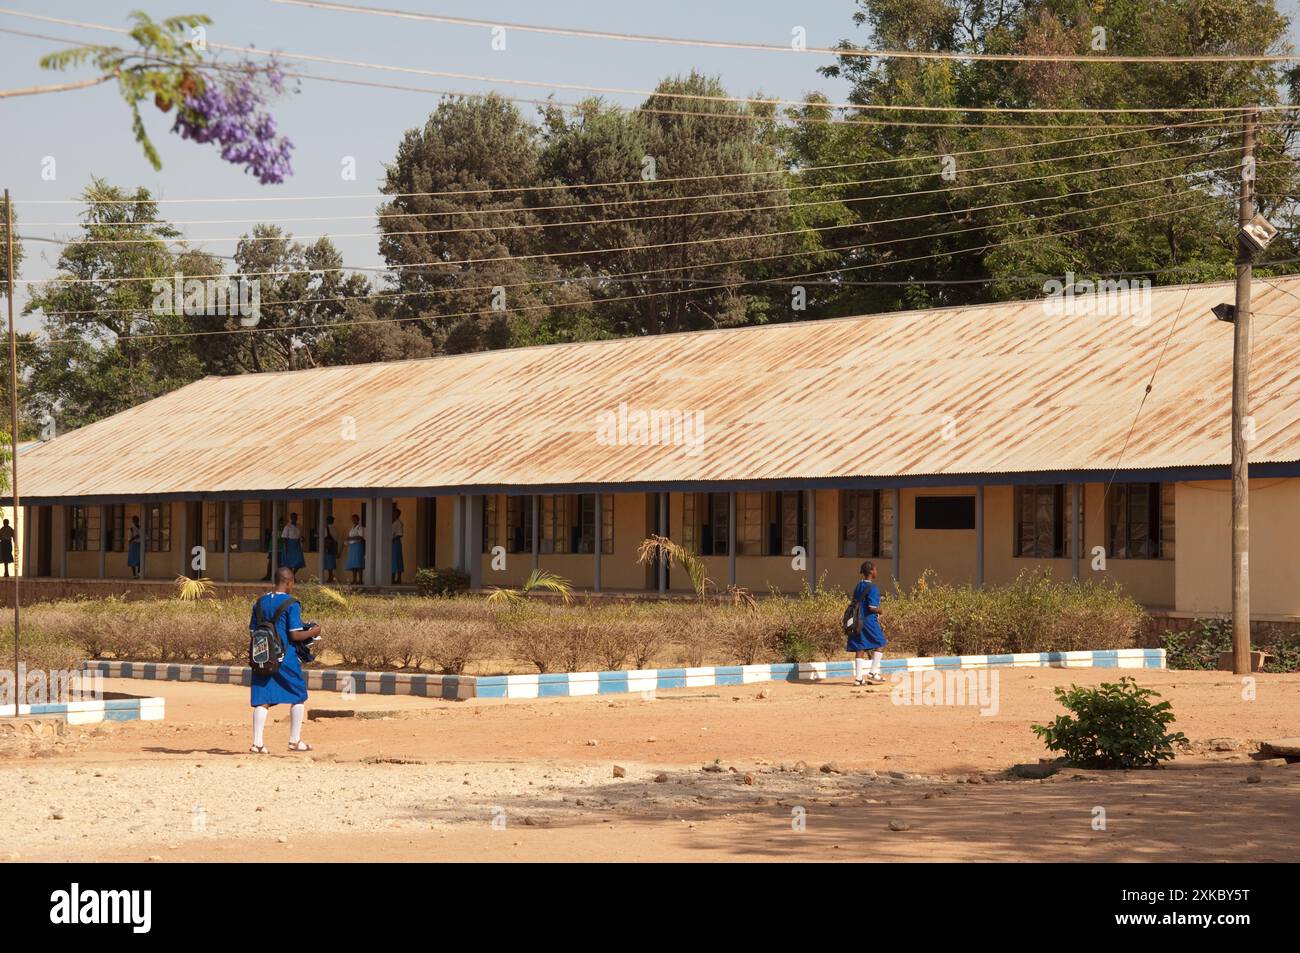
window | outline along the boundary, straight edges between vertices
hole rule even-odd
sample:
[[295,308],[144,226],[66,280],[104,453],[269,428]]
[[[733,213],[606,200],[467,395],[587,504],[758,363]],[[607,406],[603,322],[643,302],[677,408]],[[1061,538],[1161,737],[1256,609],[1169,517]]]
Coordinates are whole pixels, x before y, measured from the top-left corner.
[[231,541],[238,541],[237,545],[231,546],[234,550],[254,553],[264,550],[267,544],[263,537],[263,529],[262,506],[260,502],[247,500],[231,502]]
[[145,530],[146,550],[150,552],[167,552],[171,550],[171,503],[146,503],[144,507],[145,519],[144,517]]
[[[1070,485],[1048,485],[1020,486],[1015,488],[1015,508],[1016,530],[1014,555],[1019,557],[1044,559],[1069,557],[1072,553],[1073,518],[1071,513],[1072,495]],[[1081,486],[1080,491],[1080,526],[1084,526],[1084,500]]]
[[1174,557],[1174,488],[1172,484],[1144,483],[1112,484],[1109,491],[1108,510],[1108,554],[1113,558],[1152,559]]
[[75,552],[100,551],[100,507],[76,505],[67,508],[69,538],[68,539],[68,549]]
[[915,529],[920,530],[966,530],[975,528],[975,496],[929,496],[916,498],[915,511]]
[[105,530],[105,550],[113,552],[124,552],[126,548],[125,515],[125,505],[110,505],[106,507],[107,512]]
[[773,493],[774,503],[774,512],[771,527],[771,539],[769,553],[773,555],[790,555],[795,546],[805,546],[805,510],[802,493],[798,491]]
[[203,507],[203,517],[204,525],[203,544],[209,554],[213,554],[223,552],[225,547],[225,529],[224,514],[225,504],[220,502],[204,502]]
[[699,555],[727,555],[729,540],[729,501],[727,493],[686,493],[683,498],[683,545],[691,551]]
[[876,490],[859,491],[840,491],[840,555],[846,557],[887,557],[892,555],[894,519],[892,493]]
[[533,496],[509,496],[507,500],[507,526],[506,547],[508,553],[532,553]]
[[772,505],[772,494],[768,493],[745,492],[736,494],[737,546],[737,555],[767,555],[770,545],[769,515]]
[[[541,552],[546,553],[594,553],[595,525],[595,494],[566,494],[541,496]],[[601,553],[613,553],[613,494],[601,494]]]

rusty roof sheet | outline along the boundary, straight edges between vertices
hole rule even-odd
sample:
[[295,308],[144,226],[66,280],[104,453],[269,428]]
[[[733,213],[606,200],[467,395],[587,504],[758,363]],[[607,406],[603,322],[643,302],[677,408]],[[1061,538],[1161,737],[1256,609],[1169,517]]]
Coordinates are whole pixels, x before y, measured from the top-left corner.
[[[498,351],[411,361],[206,379],[20,453],[20,488],[24,497],[55,499],[359,489],[511,487],[898,477],[1189,467],[1228,464],[1232,328],[1209,314],[1212,305],[1233,299],[1231,284],[1154,288],[1148,314],[1055,314],[1041,300]],[[1251,410],[1256,423],[1251,462],[1296,462],[1300,453],[1300,280],[1255,280]],[[701,415],[699,447],[602,439],[598,417],[623,403],[632,411],[662,410]],[[1139,416],[1138,409],[1158,361],[1160,369]]]

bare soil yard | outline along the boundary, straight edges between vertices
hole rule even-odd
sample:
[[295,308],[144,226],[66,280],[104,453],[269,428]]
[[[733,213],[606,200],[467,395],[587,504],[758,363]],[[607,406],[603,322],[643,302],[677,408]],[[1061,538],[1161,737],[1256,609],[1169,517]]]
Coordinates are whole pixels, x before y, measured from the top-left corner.
[[[1115,680],[1115,670],[1000,670],[1000,710],[990,718],[973,707],[911,707],[891,704],[889,686],[859,689],[842,682],[689,689],[641,696],[457,703],[404,697],[313,695],[308,709],[354,709],[377,717],[311,719],[303,735],[317,750],[303,755],[287,753],[287,709],[275,709],[266,735],[271,756],[249,755],[247,689],[202,684],[107,680],[106,690],[165,695],[167,721],[72,728],[64,737],[0,748],[0,859],[171,861],[228,860],[1074,860],[1295,861],[1300,859],[1300,766],[1251,758],[1261,739],[1300,734],[1300,675],[1259,675],[1256,700],[1243,701],[1240,681],[1225,673],[1141,671],[1135,675],[1169,699],[1193,747],[1167,768],[1128,772],[1064,770],[1043,780],[1010,779],[1007,768],[1048,756],[1028,726],[1059,714],[1052,686]],[[1105,830],[1094,829],[1097,807],[1105,810]]]

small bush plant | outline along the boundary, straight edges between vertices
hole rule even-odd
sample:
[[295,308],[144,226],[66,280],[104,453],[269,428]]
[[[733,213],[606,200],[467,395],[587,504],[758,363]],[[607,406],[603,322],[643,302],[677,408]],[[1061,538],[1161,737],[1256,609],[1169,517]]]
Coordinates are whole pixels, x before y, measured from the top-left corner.
[[1049,750],[1060,752],[1070,764],[1086,768],[1127,769],[1155,766],[1174,757],[1173,745],[1187,740],[1182,732],[1170,733],[1165,729],[1176,720],[1168,701],[1152,702],[1161,696],[1152,689],[1139,687],[1133,678],[1126,677],[1115,683],[1103,683],[1096,689],[1076,686],[1055,689],[1056,698],[1075,716],[1059,715],[1051,725],[1033,725],[1032,729],[1044,742]]

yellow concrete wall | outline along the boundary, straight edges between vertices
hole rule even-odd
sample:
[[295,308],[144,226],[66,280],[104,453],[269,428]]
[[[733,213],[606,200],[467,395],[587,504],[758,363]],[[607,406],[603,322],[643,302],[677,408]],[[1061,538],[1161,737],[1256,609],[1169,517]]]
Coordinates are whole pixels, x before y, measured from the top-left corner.
[[[639,493],[613,494],[613,512],[614,528],[613,553],[602,553],[601,568],[602,590],[642,590],[647,588],[647,568],[637,562],[637,550],[648,532],[645,494]],[[595,555],[588,554],[540,554],[539,568],[566,577],[577,589],[589,589],[594,585]],[[482,581],[485,586],[517,586],[525,580],[531,571],[531,553],[507,554],[507,567],[504,572],[491,570],[489,554],[482,554]],[[498,502],[499,508],[506,505],[503,495]]]
[[[1177,557],[1174,607],[1177,611],[1204,614],[1226,614],[1231,612],[1231,507],[1230,484],[1226,481],[1179,484],[1176,508]],[[1300,479],[1251,479],[1250,484],[1250,561],[1248,565],[1252,618],[1300,617],[1300,562],[1293,555],[1300,532]]]

